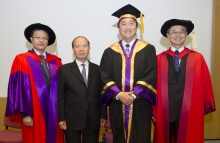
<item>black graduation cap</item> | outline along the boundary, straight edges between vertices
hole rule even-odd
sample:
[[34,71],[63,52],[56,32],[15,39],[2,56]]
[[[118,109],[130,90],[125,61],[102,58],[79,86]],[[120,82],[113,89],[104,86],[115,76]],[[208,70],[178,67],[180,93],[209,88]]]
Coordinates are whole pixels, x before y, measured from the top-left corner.
[[140,17],[140,16],[142,13],[136,8],[130,4],[128,4],[118,10],[111,15],[117,17],[121,19],[122,18],[128,17],[129,18],[135,18],[135,19]]
[[165,37],[167,37],[167,33],[169,28],[175,25],[181,25],[186,27],[187,31],[187,35],[191,33],[194,27],[194,25],[190,20],[176,19],[171,19],[169,20],[168,20],[162,25],[161,30],[161,34]]
[[178,19],[169,19],[171,20],[167,20],[162,26],[161,29],[161,33],[164,37],[168,37],[167,36],[168,29],[170,29],[170,27],[177,25],[181,25],[186,27],[187,31],[187,35],[191,33],[191,31],[193,35],[192,40],[192,49],[195,50],[196,50],[196,33],[194,29],[194,23],[193,25],[192,21],[188,20]]
[[144,16],[141,11],[140,11],[135,7],[130,4],[128,4],[123,7],[119,9],[112,14],[112,16],[114,16],[120,19],[123,18],[132,18],[136,19],[140,17],[140,20],[141,32],[144,33],[144,29],[143,16]]
[[54,32],[49,26],[39,23],[35,23],[30,25],[25,29],[24,34],[27,40],[31,43],[31,42],[30,38],[33,31],[33,30],[38,29],[46,31],[49,37],[48,43],[48,47],[49,46],[55,42],[56,38],[56,36]]

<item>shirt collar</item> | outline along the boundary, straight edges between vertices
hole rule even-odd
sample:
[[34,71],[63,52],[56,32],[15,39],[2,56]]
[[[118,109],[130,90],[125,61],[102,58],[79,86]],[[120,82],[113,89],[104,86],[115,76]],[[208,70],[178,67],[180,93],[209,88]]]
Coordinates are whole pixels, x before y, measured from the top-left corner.
[[184,46],[178,49],[175,48],[171,46],[171,49],[174,53],[177,49],[179,52],[179,53],[183,51],[185,47]]
[[136,39],[135,37],[130,43],[126,43],[123,39],[122,42],[122,44],[125,50],[126,46],[124,45],[129,44],[130,45],[129,50],[134,43]]
[[85,66],[88,66],[89,63],[87,59],[84,63],[83,63],[77,59],[75,59],[78,66],[81,66],[81,64],[85,64]]
[[42,54],[39,52],[34,48],[33,49],[38,56],[41,55],[43,55],[46,59],[46,53],[45,50],[43,54]]

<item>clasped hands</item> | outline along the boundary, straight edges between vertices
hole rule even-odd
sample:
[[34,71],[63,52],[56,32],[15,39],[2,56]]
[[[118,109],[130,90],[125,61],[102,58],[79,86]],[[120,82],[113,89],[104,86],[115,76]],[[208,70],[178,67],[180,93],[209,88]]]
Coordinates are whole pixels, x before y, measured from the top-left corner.
[[129,106],[133,103],[134,99],[133,95],[132,97],[133,92],[121,92],[120,94],[119,92],[118,98],[121,102],[127,106]]

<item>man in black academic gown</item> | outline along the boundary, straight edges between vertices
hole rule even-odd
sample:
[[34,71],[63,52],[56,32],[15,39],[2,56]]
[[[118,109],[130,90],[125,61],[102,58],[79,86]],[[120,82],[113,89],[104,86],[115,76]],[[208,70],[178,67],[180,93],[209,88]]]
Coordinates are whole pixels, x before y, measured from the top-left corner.
[[102,81],[104,85],[102,94],[104,94],[102,100],[102,104],[106,106],[110,106],[110,120],[112,128],[113,134],[113,143],[150,143],[151,123],[151,105],[153,105],[157,102],[155,86],[156,82],[156,67],[157,69],[155,47],[147,42],[142,40],[136,39],[135,35],[137,31],[138,23],[136,19],[142,16],[141,12],[130,4],[129,4],[119,9],[119,10],[112,14],[112,15],[119,18],[118,24],[119,32],[123,39],[113,44],[108,48],[104,52],[101,61],[100,65],[100,69]]

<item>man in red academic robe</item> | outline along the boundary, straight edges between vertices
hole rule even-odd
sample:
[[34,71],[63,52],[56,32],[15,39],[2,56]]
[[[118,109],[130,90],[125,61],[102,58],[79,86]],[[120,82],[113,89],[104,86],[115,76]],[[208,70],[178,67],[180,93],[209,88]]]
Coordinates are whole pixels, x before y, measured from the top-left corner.
[[171,48],[157,56],[158,68],[157,88],[158,100],[158,105],[155,106],[155,112],[156,122],[154,139],[154,143],[169,143],[173,142],[178,143],[204,143],[204,115],[209,113],[215,111],[215,105],[210,74],[206,63],[203,56],[199,53],[184,47],[184,43],[188,34],[190,34],[194,27],[194,24],[190,21],[184,20],[172,19],[165,22],[161,28],[161,32],[163,36],[168,38],[171,44]]
[[33,44],[33,49],[21,54],[17,55],[14,60],[11,70],[8,86],[8,93],[6,111],[6,116],[13,120],[22,124],[22,137],[23,143],[63,143],[64,139],[62,130],[58,127],[57,108],[57,96],[58,74],[58,69],[62,64],[60,58],[54,55],[45,52],[46,46],[53,44],[56,38],[55,34],[51,28],[45,25],[38,23],[29,26],[25,29],[24,33],[27,40]]

